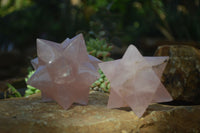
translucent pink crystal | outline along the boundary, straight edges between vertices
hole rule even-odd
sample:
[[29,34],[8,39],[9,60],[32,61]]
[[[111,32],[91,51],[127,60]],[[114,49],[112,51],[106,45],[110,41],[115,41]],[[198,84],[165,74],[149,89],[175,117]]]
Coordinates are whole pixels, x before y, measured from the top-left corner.
[[108,62],[100,63],[99,66],[109,80],[111,84],[111,90],[108,103],[108,108],[117,108],[121,107],[130,106],[137,116],[140,117],[142,116],[148,106],[153,102],[164,102],[171,101],[172,98],[161,82],[160,79],[166,65],[168,57],[143,57],[136,48],[134,45],[130,45],[126,51],[122,59]]
[[42,96],[43,100],[54,100],[64,108],[67,109],[75,102],[84,105],[88,103],[89,88],[92,83],[96,80],[99,74],[97,70],[98,68],[97,64],[101,61],[96,58],[90,55],[88,55],[83,36],[80,34],[75,37],[71,39],[68,38],[63,42],[61,44],[41,39],[37,39],[37,50],[38,58],[36,58],[31,61],[33,66],[36,70],[32,77],[28,80],[28,84],[41,90],[42,92]]

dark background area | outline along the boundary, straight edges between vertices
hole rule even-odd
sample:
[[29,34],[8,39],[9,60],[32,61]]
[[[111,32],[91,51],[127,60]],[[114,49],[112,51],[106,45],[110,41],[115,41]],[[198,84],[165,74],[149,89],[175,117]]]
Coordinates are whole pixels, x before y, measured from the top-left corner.
[[14,77],[22,77],[26,75],[28,66],[30,66],[30,59],[36,57],[36,38],[40,38],[58,42],[62,42],[65,38],[74,36],[79,33],[83,33],[86,40],[90,38],[105,38],[109,44],[114,45],[112,57],[115,58],[120,58],[127,47],[131,43],[137,46],[143,55],[153,55],[157,47],[161,45],[177,45],[184,44],[199,47],[200,25],[200,0],[195,0],[191,1],[185,0],[122,0],[44,0],[0,0],[0,69],[0,81]]

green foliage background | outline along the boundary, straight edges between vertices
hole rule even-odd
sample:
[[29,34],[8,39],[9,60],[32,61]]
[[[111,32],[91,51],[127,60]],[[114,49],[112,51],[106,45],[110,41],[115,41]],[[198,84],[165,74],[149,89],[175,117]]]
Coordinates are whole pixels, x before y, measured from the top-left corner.
[[144,37],[158,37],[165,38],[168,40],[188,40],[199,41],[200,29],[200,21],[199,14],[200,16],[199,0],[187,1],[189,0],[145,0],[147,1],[139,0],[76,0],[77,2],[72,2],[75,0],[4,0],[0,0],[0,45],[4,44],[12,43],[21,49],[25,48],[31,45],[35,44],[35,38],[41,38],[48,39],[53,41],[60,42],[67,37],[71,37],[79,32],[83,32],[89,36],[96,37],[100,37],[108,39],[115,43],[116,38],[124,44],[138,40]]
[[[111,48],[106,46],[106,41],[118,46],[121,47],[142,39],[146,37],[155,38],[161,38],[165,40],[176,41],[200,41],[200,0],[195,0],[191,1],[185,0],[110,0],[0,0],[0,53],[4,47],[7,47],[11,44],[19,50],[26,50],[27,48],[35,46],[35,42],[36,38],[40,38],[50,40],[57,42],[62,42],[67,37],[72,37],[79,32],[83,32],[88,45],[87,46],[89,53],[103,60],[110,60],[109,56]],[[105,77],[101,71],[101,78],[93,85],[94,89],[98,83],[98,87],[104,88],[104,91],[108,91],[109,85]],[[35,93],[35,89],[29,86],[30,94]],[[13,87],[9,86],[14,95],[17,94]],[[101,40],[96,40],[97,38]]]

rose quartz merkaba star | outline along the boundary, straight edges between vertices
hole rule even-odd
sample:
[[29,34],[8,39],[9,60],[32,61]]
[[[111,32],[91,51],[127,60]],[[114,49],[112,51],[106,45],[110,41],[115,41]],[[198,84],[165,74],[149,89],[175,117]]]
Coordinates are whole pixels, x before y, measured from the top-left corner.
[[98,65],[101,61],[94,57],[90,55],[88,55],[84,39],[82,34],[80,34],[71,39],[68,38],[60,44],[50,41],[39,39],[37,39],[37,52],[38,58],[33,59],[31,62],[33,66],[36,71],[28,81],[28,84],[36,88],[41,90],[43,100],[47,101],[54,100],[65,109],[67,109],[74,103],[78,103],[84,105],[88,104],[89,89],[91,84],[96,80],[99,75],[97,70],[99,70]]
[[171,101],[172,98],[161,82],[160,79],[167,63],[168,57],[143,57],[134,45],[130,45],[121,59],[113,61],[105,62],[99,64],[100,69],[102,70],[110,82],[111,86],[111,89],[108,104],[108,108],[117,108],[129,106],[139,118],[142,116],[149,105],[149,104],[157,102],[164,102]]

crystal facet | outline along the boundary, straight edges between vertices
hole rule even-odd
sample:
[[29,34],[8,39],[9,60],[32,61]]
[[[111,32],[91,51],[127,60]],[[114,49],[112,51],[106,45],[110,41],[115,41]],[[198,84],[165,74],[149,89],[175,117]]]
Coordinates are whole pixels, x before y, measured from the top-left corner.
[[100,62],[99,66],[107,77],[111,84],[111,90],[108,103],[108,108],[117,108],[121,107],[130,106],[137,116],[140,117],[142,116],[148,106],[153,102],[164,102],[171,101],[172,98],[161,82],[160,79],[167,63],[168,57],[143,57],[134,45],[130,45],[122,58],[118,60],[101,63]]
[[98,65],[101,61],[94,57],[90,55],[88,55],[84,39],[82,34],[80,34],[71,39],[68,38],[64,41],[61,44],[41,39],[37,39],[37,50],[38,58],[33,59],[31,62],[33,66],[36,71],[33,75],[28,81],[28,84],[36,88],[40,89],[42,93],[42,97],[44,101],[54,100],[64,108],[67,109],[74,103],[78,103],[84,105],[88,103],[89,88],[92,83],[96,80],[99,75],[97,71],[98,69]]

